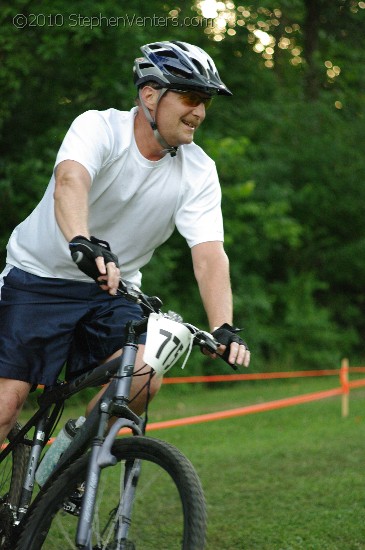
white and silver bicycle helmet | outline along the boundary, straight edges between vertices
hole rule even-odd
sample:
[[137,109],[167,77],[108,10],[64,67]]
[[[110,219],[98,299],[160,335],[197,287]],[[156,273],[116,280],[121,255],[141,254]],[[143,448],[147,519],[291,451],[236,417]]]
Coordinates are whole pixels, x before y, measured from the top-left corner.
[[148,44],[141,47],[143,57],[137,58],[134,65],[135,83],[137,87],[148,81],[154,81],[164,88],[188,90],[193,90],[212,95],[218,94],[231,96],[232,94],[221,80],[213,60],[205,51],[198,47],[184,42],[174,41],[167,41]]
[[[205,51],[198,47],[184,42],[176,41],[163,41],[147,44],[141,47],[143,56],[136,59],[134,65],[134,83],[140,89],[142,85],[148,82],[155,82],[160,89],[159,101],[165,92],[170,89],[179,90],[188,90],[200,92],[210,96],[217,95],[233,95],[221,80],[213,60]],[[159,143],[172,155],[176,154],[177,148],[169,145],[159,133],[156,124],[149,111],[145,106],[140,96],[141,105]]]

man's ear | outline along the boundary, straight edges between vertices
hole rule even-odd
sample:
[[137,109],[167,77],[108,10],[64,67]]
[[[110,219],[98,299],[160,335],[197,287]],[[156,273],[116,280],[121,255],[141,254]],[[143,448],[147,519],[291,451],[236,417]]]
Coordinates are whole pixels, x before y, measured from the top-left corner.
[[143,101],[146,106],[150,111],[154,111],[156,107],[157,104],[160,91],[155,89],[148,85],[143,87],[140,93]]

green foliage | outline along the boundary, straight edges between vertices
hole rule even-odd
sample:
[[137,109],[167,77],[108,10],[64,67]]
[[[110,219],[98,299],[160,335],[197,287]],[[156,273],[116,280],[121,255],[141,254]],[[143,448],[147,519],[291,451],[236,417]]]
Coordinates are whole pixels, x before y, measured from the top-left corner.
[[[245,326],[244,336],[253,352],[253,368],[319,366],[333,364],[345,353],[356,359],[363,358],[365,254],[365,226],[363,222],[364,187],[361,182],[365,171],[363,122],[365,79],[363,65],[365,11],[355,0],[317,2],[254,0],[242,25],[242,6],[226,7],[230,15],[218,39],[198,18],[190,25],[187,18],[199,17],[199,10],[194,2],[139,2],[132,10],[113,0],[103,0],[93,3],[58,0],[54,2],[17,0],[3,3],[0,18],[0,83],[2,94],[0,109],[0,262],[5,262],[5,246],[11,231],[35,206],[48,183],[58,148],[73,117],[90,108],[132,108],[135,94],[131,79],[131,66],[141,44],[158,39],[180,39],[203,46],[214,58],[223,79],[235,94],[232,99],[216,97],[196,140],[216,161],[222,185],[227,253],[230,257],[237,325]],[[175,233],[144,271],[145,291],[161,295],[168,308],[175,309],[197,325],[206,323],[192,271],[190,253],[183,239]],[[263,51],[253,51],[258,39],[252,31],[262,29],[274,39]],[[24,28],[17,28],[12,18],[23,13],[28,19]],[[213,367],[202,355],[197,358],[199,372]],[[216,361],[213,368],[226,372],[226,366]],[[330,71],[339,66],[339,75]]]

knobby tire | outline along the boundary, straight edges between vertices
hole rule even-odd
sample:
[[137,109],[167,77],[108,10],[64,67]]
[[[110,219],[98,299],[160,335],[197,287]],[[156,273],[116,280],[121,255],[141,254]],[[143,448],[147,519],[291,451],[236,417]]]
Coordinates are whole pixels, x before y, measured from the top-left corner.
[[[141,436],[121,438],[114,443],[112,451],[117,459],[117,465],[102,470],[98,495],[104,501],[96,506],[91,544],[88,549],[103,549],[107,550],[117,548],[116,543],[108,539],[106,533],[113,523],[113,517],[121,497],[119,491],[124,479],[124,469],[117,467],[126,461],[130,462],[139,458],[143,464],[141,478],[138,482],[133,509],[130,536],[122,548],[137,550],[203,550],[205,546],[206,512],[204,497],[200,481],[190,461],[176,447],[157,439]],[[23,524],[15,550],[54,550],[75,548],[75,539],[77,518],[64,511],[65,503],[81,482],[85,481],[89,454],[87,453],[65,469],[34,502]],[[118,471],[118,480],[114,477]]]
[[[22,487],[28,463],[30,451],[30,446],[20,443],[15,446],[13,450],[0,464],[0,550],[13,550],[13,544],[12,540],[13,530],[13,512],[17,509],[21,495]],[[8,435],[6,442],[12,442],[22,427],[17,423]]]

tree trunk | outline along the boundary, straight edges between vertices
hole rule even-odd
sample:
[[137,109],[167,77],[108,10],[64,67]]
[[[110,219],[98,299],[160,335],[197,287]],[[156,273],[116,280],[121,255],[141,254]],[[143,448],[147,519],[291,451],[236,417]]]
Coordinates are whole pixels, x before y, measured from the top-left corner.
[[318,73],[315,60],[315,53],[318,47],[319,28],[321,8],[321,0],[304,0],[304,2],[306,13],[303,30],[304,32],[304,56],[307,65],[307,69],[305,79],[305,95],[307,99],[313,101],[318,97],[319,89],[319,82]]

